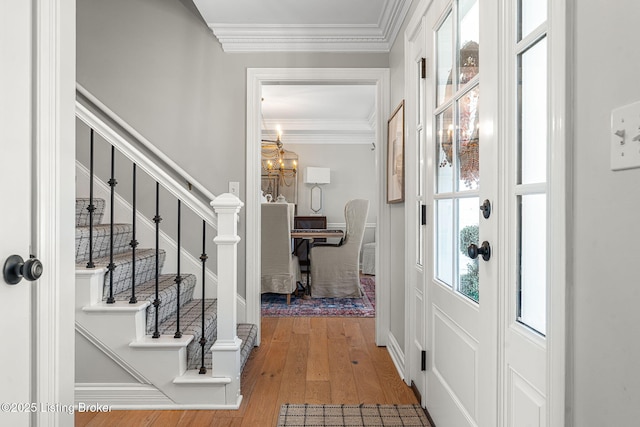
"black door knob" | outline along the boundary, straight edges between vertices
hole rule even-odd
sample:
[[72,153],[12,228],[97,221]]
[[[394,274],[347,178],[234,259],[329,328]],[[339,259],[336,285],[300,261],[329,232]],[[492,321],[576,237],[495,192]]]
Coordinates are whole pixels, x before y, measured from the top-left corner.
[[491,248],[489,242],[484,241],[480,247],[474,244],[469,245],[468,250],[468,254],[470,258],[475,259],[481,254],[484,261],[488,261],[491,256]]
[[34,281],[40,278],[43,272],[43,265],[37,258],[30,258],[25,262],[22,257],[18,255],[11,255],[5,262],[3,270],[4,279],[9,284],[17,284],[24,278],[29,281]]

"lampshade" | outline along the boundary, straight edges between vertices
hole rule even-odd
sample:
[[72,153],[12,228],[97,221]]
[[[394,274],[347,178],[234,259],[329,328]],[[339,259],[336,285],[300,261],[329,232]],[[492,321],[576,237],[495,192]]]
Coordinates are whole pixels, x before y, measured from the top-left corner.
[[330,183],[330,168],[306,167],[303,174],[304,183],[315,184],[326,184]]

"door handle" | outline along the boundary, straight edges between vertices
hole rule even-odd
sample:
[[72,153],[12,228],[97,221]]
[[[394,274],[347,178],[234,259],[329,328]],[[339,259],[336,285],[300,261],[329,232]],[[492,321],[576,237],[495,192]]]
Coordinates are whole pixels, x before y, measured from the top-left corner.
[[4,278],[7,283],[13,285],[17,284],[24,278],[29,281],[34,281],[40,278],[43,272],[43,264],[36,258],[30,258],[25,262],[22,257],[18,255],[13,255],[8,257],[4,265],[3,272]]
[[489,242],[484,241],[480,247],[474,244],[469,245],[468,250],[468,254],[471,259],[476,259],[481,254],[484,261],[489,261],[491,254],[491,248]]

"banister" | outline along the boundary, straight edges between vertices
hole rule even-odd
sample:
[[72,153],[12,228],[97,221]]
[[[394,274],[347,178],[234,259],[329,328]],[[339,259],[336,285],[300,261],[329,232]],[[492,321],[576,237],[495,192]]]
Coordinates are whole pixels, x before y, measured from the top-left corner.
[[[180,200],[203,219],[211,226],[217,229],[217,222],[216,217],[209,204],[217,197],[208,190],[126,122],[79,84],[76,84],[76,116],[122,153],[126,157],[134,163],[156,181],[161,182],[167,191]],[[167,167],[163,168],[148,155],[143,152],[146,151]],[[184,185],[195,188],[200,197]]]

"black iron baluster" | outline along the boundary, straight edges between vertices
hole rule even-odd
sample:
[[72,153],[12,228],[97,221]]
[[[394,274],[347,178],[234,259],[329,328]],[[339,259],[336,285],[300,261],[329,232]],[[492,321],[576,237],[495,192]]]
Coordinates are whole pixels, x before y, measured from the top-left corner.
[[180,330],[180,290],[182,279],[180,274],[181,242],[181,202],[182,201],[178,200],[177,231],[177,274],[175,280],[177,287],[177,307],[176,330],[174,338],[182,338],[182,333]]
[[93,166],[94,162],[94,131],[92,128],[90,131],[90,163],[89,204],[87,208],[89,215],[89,260],[86,267],[89,268],[94,268],[95,266],[93,259],[93,215],[95,210],[94,199],[94,170]]
[[110,248],[109,252],[110,260],[108,267],[110,273],[109,296],[107,300],[108,305],[116,302],[113,295],[113,284],[115,265],[113,261],[113,251],[114,229],[114,205],[115,187],[117,183],[114,176],[115,172],[115,148],[112,144],[111,149],[111,176],[108,182],[111,190],[110,193]]
[[201,311],[202,329],[201,338],[199,342],[201,346],[201,366],[198,374],[206,374],[207,370],[205,366],[205,347],[206,343],[205,334],[205,287],[206,269],[205,264],[208,258],[206,251],[206,223],[203,219],[202,237],[203,235],[202,242],[203,246],[202,253],[200,257],[202,264],[202,298]]
[[155,330],[152,338],[160,338],[159,327],[159,308],[160,304],[159,295],[159,224],[162,219],[159,214],[159,184],[160,183],[156,182],[156,214],[153,219],[156,225],[155,236],[156,251],[155,254],[155,299],[153,305],[155,308]]
[[132,291],[131,297],[129,303],[133,304],[137,303],[137,298],[135,294],[136,265],[136,249],[138,245],[138,241],[136,239],[136,212],[137,214],[136,205],[136,165],[134,162],[133,166],[132,177],[133,186],[132,197],[132,239],[130,243],[132,250],[132,275],[131,279]]

